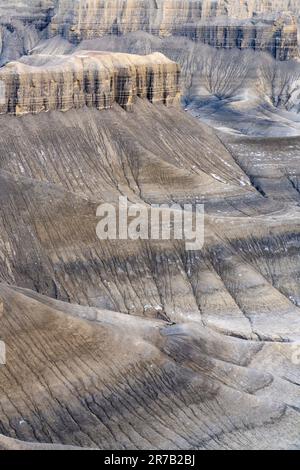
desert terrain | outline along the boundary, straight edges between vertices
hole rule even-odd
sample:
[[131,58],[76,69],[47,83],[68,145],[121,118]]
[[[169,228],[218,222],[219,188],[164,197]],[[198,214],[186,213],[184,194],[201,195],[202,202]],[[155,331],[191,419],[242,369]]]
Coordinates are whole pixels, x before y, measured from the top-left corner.
[[[0,365],[0,450],[46,449],[191,450],[300,449],[300,161],[298,25],[300,10],[297,1],[188,1],[162,0],[155,2],[129,0],[70,2],[64,0],[0,1],[0,113],[0,337],[6,347],[6,362]],[[187,251],[184,240],[156,240],[148,239],[100,240],[97,236],[97,206],[106,202],[117,208],[121,196],[149,211],[152,205],[205,204],[205,241],[202,250]]]

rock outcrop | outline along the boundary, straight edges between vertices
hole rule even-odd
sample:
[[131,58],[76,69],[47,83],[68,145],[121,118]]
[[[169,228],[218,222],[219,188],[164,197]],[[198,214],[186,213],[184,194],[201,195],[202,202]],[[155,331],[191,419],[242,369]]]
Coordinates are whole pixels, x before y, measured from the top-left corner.
[[73,108],[80,108],[84,106],[100,109],[108,109],[112,107],[113,103],[117,103],[129,111],[137,97],[148,99],[151,103],[163,103],[168,105],[177,101],[180,95],[180,69],[178,65],[159,53],[154,53],[148,56],[142,56],[113,53],[80,51],[68,56],[53,56],[46,58],[38,55],[26,57],[21,62],[11,62],[1,69],[0,76],[2,95],[0,102],[0,114],[6,113],[19,115],[54,110],[66,111]]
[[217,48],[221,48],[230,49],[234,48],[243,49],[251,49],[270,53],[276,60],[287,60],[298,56],[298,29],[296,17],[290,14],[281,14],[274,17],[263,17],[258,19],[244,20],[238,20],[234,19],[228,20],[220,19],[207,21],[203,24],[187,25],[174,32],[173,34],[183,35],[189,38]]
[[279,13],[290,10],[298,15],[299,11],[297,1],[281,0],[266,1],[252,0],[219,0],[215,1],[207,0],[108,0],[79,1],[75,3],[69,0],[59,0],[55,13],[49,26],[50,33],[67,35],[71,39],[75,40],[89,39],[106,34],[122,34],[134,31],[142,30],[163,36],[172,34],[176,31],[197,25],[202,22],[218,19],[226,24],[226,18],[233,18],[239,20],[251,19],[261,15]]
[[[96,38],[109,34],[123,34],[140,30],[161,36],[182,35],[205,43],[215,47],[231,48],[236,47],[267,51],[280,60],[286,60],[298,54],[297,26],[296,17],[291,14],[281,14],[284,5],[292,5],[285,2],[266,2],[264,8],[259,2],[221,1],[217,2],[205,1],[145,1],[137,0],[108,2],[104,0],[98,0],[91,2],[79,2],[71,8],[69,2],[60,1],[60,5],[49,26],[49,36],[59,34],[73,43],[78,43],[83,40]],[[270,12],[272,16],[263,16]]]
[[[141,30],[159,36],[182,35],[218,47],[238,47],[269,51],[277,58],[284,60],[297,55],[297,18],[299,14],[297,1],[279,0],[268,1],[248,0],[220,0],[216,1],[206,0],[95,0],[76,1],[64,0],[44,0],[40,2],[27,0],[23,2],[2,0],[0,4],[0,18],[9,18],[3,22],[6,30],[3,40],[3,63],[8,57],[16,58],[19,50],[28,50],[27,44],[20,44],[15,32],[8,31],[4,24],[8,23],[10,30],[17,21],[22,23],[24,28],[30,28],[27,41],[33,44],[37,34],[40,39],[53,37],[59,35],[75,44],[87,39],[94,39],[109,34],[120,35]],[[11,45],[17,43],[17,52]]]

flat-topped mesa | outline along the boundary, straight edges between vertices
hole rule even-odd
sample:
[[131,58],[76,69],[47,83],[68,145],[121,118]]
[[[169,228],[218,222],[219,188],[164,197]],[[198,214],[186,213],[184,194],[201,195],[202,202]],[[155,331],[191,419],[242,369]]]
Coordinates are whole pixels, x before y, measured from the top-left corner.
[[137,96],[146,99],[153,103],[162,103],[168,106],[179,101],[180,93],[180,66],[160,53],[154,53],[147,56],[141,56],[129,54],[88,51],[80,51],[71,55],[46,57],[37,55],[24,57],[19,62],[11,62],[0,70],[0,114],[7,114],[21,115],[30,113],[34,114],[54,110],[67,111],[75,108],[94,107],[100,110],[110,108],[116,102],[126,110],[131,110]]

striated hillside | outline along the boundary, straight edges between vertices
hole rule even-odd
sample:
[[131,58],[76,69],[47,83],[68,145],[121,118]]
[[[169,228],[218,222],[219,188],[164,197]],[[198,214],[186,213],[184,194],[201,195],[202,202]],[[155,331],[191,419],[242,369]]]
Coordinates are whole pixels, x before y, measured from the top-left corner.
[[[19,116],[0,116],[0,297],[3,303],[0,336],[7,346],[7,364],[0,367],[1,395],[0,448],[34,448],[60,445],[107,449],[213,449],[276,448],[291,449],[299,447],[299,371],[297,345],[300,336],[299,245],[299,193],[294,185],[281,185],[286,197],[274,201],[270,185],[257,180],[258,164],[252,186],[243,170],[248,164],[228,151],[213,132],[179,109],[138,99],[132,113],[126,113],[116,102],[111,110],[84,109]],[[142,203],[204,201],[206,210],[206,241],[203,251],[186,252],[181,241],[99,241],[95,235],[97,205],[102,201],[116,202],[119,195],[127,195],[129,200]],[[290,158],[290,174],[297,172],[297,167]]]
[[12,288],[1,284],[0,295],[6,305],[0,328],[9,348],[8,365],[0,368],[1,392],[0,401],[2,412],[0,430],[6,437],[0,436],[0,449],[62,448],[58,445],[106,449],[187,449],[268,449],[283,448],[298,449],[300,418],[298,413],[299,387],[299,367],[290,367],[293,345],[285,343],[256,342],[227,337],[208,330],[199,324],[168,325],[161,321],[137,319],[113,312],[61,304],[25,290]]
[[0,105],[0,114],[10,113],[18,115],[53,110],[66,111],[73,108],[79,108],[85,106],[101,109],[108,109],[116,102],[129,111],[137,97],[146,98],[153,103],[160,102],[168,105],[179,99],[180,91],[180,69],[178,65],[159,53],[154,53],[148,56],[142,56],[113,53],[80,51],[68,56],[55,56],[47,57],[38,55],[26,57],[21,62],[11,62],[0,70],[0,79],[5,90],[3,99]]
[[[6,361],[0,360],[0,450],[24,449],[181,449],[300,449],[300,181],[300,137],[264,139],[214,131],[177,105],[180,95],[180,66],[155,49],[181,61],[187,81],[193,82],[198,52],[212,49],[185,38],[165,38],[170,35],[196,35],[204,27],[207,40],[220,41],[216,46],[231,46],[239,38],[247,48],[252,37],[245,24],[266,32],[267,40],[255,30],[256,39],[273,48],[269,27],[274,33],[276,48],[271,50],[276,58],[287,58],[295,51],[288,41],[296,36],[294,17],[282,9],[298,7],[294,1],[122,1],[8,1],[0,0],[2,51],[0,79],[0,339],[6,345]],[[97,232],[99,203],[109,203],[118,210],[120,195],[137,204],[142,214],[149,214],[152,205],[164,204],[166,213],[173,215],[163,228],[171,228],[184,204],[205,204],[204,246],[188,252],[182,239],[144,237],[133,239],[98,239]],[[286,65],[262,54],[271,71],[286,66],[284,78],[291,76],[293,61]],[[229,115],[248,125],[252,109]],[[269,8],[282,10],[275,26],[273,13],[260,23],[260,14],[269,14]],[[228,80],[236,74],[221,64],[221,78]],[[254,52],[235,51],[237,60],[257,56]],[[144,56],[107,51],[113,49],[146,52]],[[107,32],[123,36],[94,39]],[[122,34],[140,28],[145,32]]]

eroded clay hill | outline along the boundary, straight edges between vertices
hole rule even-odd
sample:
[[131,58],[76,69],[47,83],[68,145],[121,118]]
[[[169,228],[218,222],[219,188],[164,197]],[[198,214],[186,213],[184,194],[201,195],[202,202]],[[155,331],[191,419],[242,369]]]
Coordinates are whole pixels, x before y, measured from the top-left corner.
[[[250,184],[245,174],[212,131],[177,109],[139,100],[130,114],[117,105],[110,110],[83,109],[19,117],[1,116],[1,236],[0,293],[4,306],[1,322],[1,337],[7,344],[7,365],[0,368],[1,394],[0,446],[23,448],[40,444],[109,448],[277,448],[296,448],[299,444],[298,428],[299,378],[295,342],[300,336],[299,297],[299,209],[296,204],[265,197]],[[206,243],[203,251],[187,253],[182,242],[128,242],[99,241],[95,233],[97,204],[102,201],[116,202],[119,195],[127,195],[131,201],[144,202],[206,201]]]
[[117,313],[63,304],[26,291],[1,284],[0,294],[5,304],[5,312],[1,322],[1,333],[8,345],[8,365],[0,369],[1,391],[1,415],[0,430],[6,437],[0,437],[0,448],[39,448],[38,441],[41,448],[57,448],[61,445],[105,449],[202,449],[279,448],[297,448],[299,440],[299,367],[290,365],[293,349],[291,344],[281,343],[246,341],[218,334],[198,323],[185,322],[172,326],[161,321],[147,320]]
[[[0,448],[79,447],[109,449],[242,449],[299,448],[299,374],[300,300],[299,275],[300,195],[298,187],[297,141],[265,143],[263,149],[265,161],[258,155],[257,142],[253,139],[245,151],[245,142],[233,136],[227,139],[188,115],[177,105],[178,67],[160,55],[139,69],[141,58],[116,55],[78,53],[67,57],[64,68],[57,57],[34,56],[4,67],[0,73],[13,78],[6,86],[8,91],[0,120],[0,337],[7,345],[7,362],[0,366]],[[98,204],[104,202],[117,203],[120,195],[149,209],[151,203],[205,203],[205,244],[202,250],[187,252],[183,241],[123,240],[99,240],[96,235]],[[96,96],[105,82],[117,77],[122,57],[133,98],[130,108],[115,98],[105,109],[98,109]],[[59,103],[58,83],[71,99],[69,108],[48,106]],[[106,75],[99,74],[102,58]],[[90,81],[90,65],[97,79]],[[116,70],[107,65],[114,61],[119,64]]]

